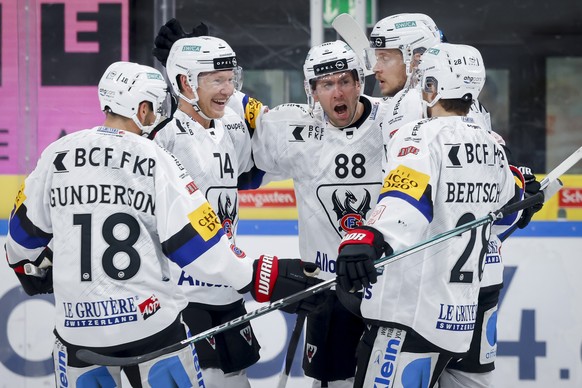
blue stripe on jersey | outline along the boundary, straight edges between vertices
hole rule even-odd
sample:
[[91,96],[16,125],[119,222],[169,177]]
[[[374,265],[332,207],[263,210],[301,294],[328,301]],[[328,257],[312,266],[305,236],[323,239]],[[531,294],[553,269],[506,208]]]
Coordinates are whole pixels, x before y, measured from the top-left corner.
[[[24,248],[30,249],[34,249],[42,247],[46,247],[52,238],[52,234],[47,233],[34,226],[26,217],[26,213],[17,212],[12,218],[9,223],[10,234],[13,240]],[[25,219],[21,221],[21,217],[25,217]]]
[[430,185],[425,192],[418,201],[416,199],[400,191],[394,190],[389,191],[380,195],[378,201],[386,197],[390,197],[402,199],[410,204],[415,208],[426,218],[429,223],[432,222],[433,216],[433,212],[432,201],[429,196],[426,195],[426,193],[430,193]]
[[196,234],[188,240],[181,244],[181,246],[171,252],[165,253],[170,259],[181,267],[183,267],[191,263],[210,249],[217,244],[220,239],[224,234],[224,230],[221,228],[213,237],[206,241],[198,234]]

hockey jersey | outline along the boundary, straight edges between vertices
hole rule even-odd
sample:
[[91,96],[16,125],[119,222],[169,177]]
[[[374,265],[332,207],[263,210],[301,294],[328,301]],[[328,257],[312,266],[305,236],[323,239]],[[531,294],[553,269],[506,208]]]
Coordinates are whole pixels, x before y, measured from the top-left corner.
[[306,104],[283,104],[260,116],[252,142],[253,153],[256,166],[267,173],[285,179],[292,178],[297,202],[300,252],[302,260],[317,263],[321,269],[320,278],[329,279],[335,277],[337,252],[340,241],[347,232],[363,224],[377,200],[381,186],[382,172],[382,145],[381,124],[386,105],[379,99],[363,96],[359,99],[365,107],[363,116],[350,127],[339,129],[329,124],[320,110],[312,112]]
[[[231,109],[227,107],[224,115],[221,119],[213,120],[211,128],[206,129],[181,110],[175,112],[173,120],[156,132],[154,136],[154,141],[174,154],[181,162],[214,209],[231,244],[233,251],[242,257],[244,253],[236,247],[235,236],[239,218],[237,182],[238,176],[252,167],[250,138],[244,120]],[[233,288],[224,284],[216,284],[202,278],[193,278],[174,266],[176,270],[173,277],[190,302],[214,305],[227,305],[241,299],[241,295]]]
[[177,287],[170,279],[168,258],[192,276],[219,284],[228,284],[240,290],[251,282],[253,269],[249,262],[238,259],[230,250],[228,240],[214,211],[177,158],[153,142],[132,133],[105,127],[97,127],[68,135],[49,145],[42,154],[35,169],[26,179],[18,195],[10,219],[6,247],[8,263],[13,267],[33,262],[51,241],[54,250],[53,273],[57,332],[67,342],[81,346],[102,347],[118,345],[142,339],[157,333],[174,322],[187,302],[182,298],[177,298]]
[[[423,109],[422,96],[419,90],[414,88],[400,90],[388,103],[388,111],[383,123],[383,135],[384,143],[388,148],[390,139],[398,129],[405,124],[423,119]],[[487,257],[485,261],[485,267],[481,284],[481,288],[501,288],[503,281],[503,263],[501,259],[501,241],[497,235],[497,227],[494,227],[488,247]],[[491,130],[490,114],[479,101],[475,100],[471,105],[471,109],[467,116],[472,118],[477,125],[489,132],[495,137],[501,145],[506,145],[501,136]]]
[[[386,173],[378,203],[368,223],[383,233],[386,240],[394,250],[398,251],[486,215],[507,204],[521,199],[522,187],[517,185],[509,166],[503,149],[488,132],[466,117],[453,116],[427,119],[407,124],[394,133],[387,154]],[[412,329],[432,343],[450,352],[461,353],[468,350],[474,329],[482,265],[491,230],[490,225],[486,225],[387,264],[375,285],[367,290],[361,306],[361,312],[365,319],[377,322],[389,322]],[[509,225],[516,220],[517,214],[511,214],[504,222]]]

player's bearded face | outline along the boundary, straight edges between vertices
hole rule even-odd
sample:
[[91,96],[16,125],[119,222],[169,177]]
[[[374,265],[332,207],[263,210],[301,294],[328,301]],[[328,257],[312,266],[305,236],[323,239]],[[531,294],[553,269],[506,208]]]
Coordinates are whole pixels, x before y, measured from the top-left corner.
[[319,102],[332,125],[340,128],[345,127],[353,123],[357,118],[356,116],[360,92],[360,83],[355,80],[351,71],[348,71],[324,76],[316,80],[315,87],[313,94],[316,102]]
[[198,87],[197,91],[199,99],[198,104],[203,113],[208,117],[217,119],[223,116],[227,102],[234,92],[235,86],[235,78],[233,70],[226,70],[207,73],[201,73],[198,77]]
[[406,73],[406,69],[401,51],[397,49],[375,49],[376,62],[373,68],[382,96],[393,96],[404,88],[407,78]]

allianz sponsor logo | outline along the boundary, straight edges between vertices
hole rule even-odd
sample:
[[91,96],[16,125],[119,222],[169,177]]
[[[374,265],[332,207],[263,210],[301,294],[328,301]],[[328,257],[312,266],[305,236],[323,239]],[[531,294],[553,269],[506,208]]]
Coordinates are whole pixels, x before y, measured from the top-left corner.
[[450,331],[471,331],[474,329],[477,309],[477,304],[460,305],[442,304],[441,302],[439,314],[436,324],[436,329]]
[[79,327],[102,326],[107,326],[133,322],[137,321],[137,317],[138,308],[135,301],[135,297],[129,297],[127,298],[113,299],[113,298],[97,301],[63,302],[64,319],[64,326],[72,328]]

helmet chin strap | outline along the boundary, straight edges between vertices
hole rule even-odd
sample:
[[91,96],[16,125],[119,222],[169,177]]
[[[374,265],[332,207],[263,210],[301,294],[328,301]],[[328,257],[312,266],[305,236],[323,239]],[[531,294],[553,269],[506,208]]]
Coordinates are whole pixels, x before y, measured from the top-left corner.
[[422,98],[423,114],[423,118],[429,118],[428,113],[428,108],[432,108],[441,98],[441,94],[437,94],[433,100],[429,103],[423,99]]
[[141,131],[142,132],[141,136],[148,137],[151,131],[160,123],[162,119],[162,115],[156,113],[155,117],[156,117],[153,123],[149,125],[146,125],[140,122],[136,114],[131,118]]

